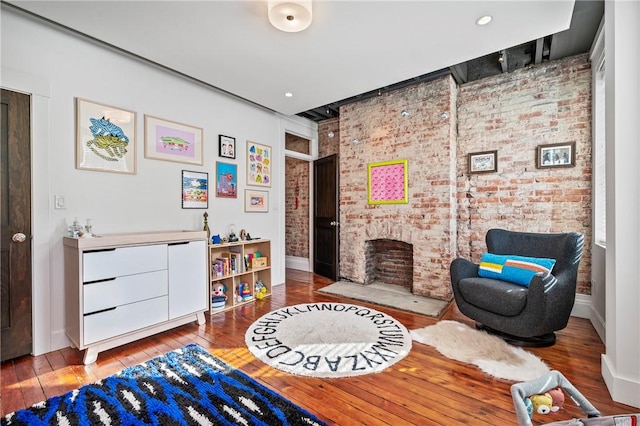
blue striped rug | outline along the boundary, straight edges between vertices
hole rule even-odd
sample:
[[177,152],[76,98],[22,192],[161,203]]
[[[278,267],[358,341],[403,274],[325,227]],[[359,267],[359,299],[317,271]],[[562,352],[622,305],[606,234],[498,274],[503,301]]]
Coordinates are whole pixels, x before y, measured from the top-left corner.
[[94,425],[98,424],[127,425],[326,425],[321,420],[213,356],[200,346],[192,344],[136,366],[130,367],[114,375],[63,395],[51,398],[26,409],[10,413],[1,419],[1,425]]

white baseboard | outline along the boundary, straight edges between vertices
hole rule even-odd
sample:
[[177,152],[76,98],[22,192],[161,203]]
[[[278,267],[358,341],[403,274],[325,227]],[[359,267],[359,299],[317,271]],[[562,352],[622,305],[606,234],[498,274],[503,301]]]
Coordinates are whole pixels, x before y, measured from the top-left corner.
[[591,307],[591,312],[589,318],[593,326],[600,338],[603,343],[606,343],[606,327],[604,319],[601,316],[596,310],[595,308]]
[[[72,342],[67,336],[64,330],[58,330],[51,333],[51,346],[47,352],[49,352],[72,346]],[[40,354],[33,354],[36,355],[42,355]]]
[[589,319],[591,315],[591,295],[576,294],[574,305],[572,310],[571,315],[576,317]]
[[286,268],[300,270],[308,272],[312,272],[311,263],[309,258],[305,258],[292,256],[286,256],[285,262]]
[[629,379],[618,376],[613,365],[606,353],[601,356],[601,372],[610,394],[613,400],[617,402],[635,407],[640,408],[640,382],[634,382]]

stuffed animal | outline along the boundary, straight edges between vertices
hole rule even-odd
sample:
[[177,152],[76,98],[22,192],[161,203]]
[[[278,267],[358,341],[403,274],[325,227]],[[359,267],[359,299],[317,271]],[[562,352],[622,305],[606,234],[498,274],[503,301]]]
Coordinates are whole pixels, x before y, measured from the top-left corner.
[[260,300],[264,298],[265,297],[267,293],[267,289],[263,282],[261,280],[257,280],[254,285],[255,295],[256,299]]
[[226,294],[226,286],[221,283],[216,283],[212,288],[212,309],[216,310],[224,308],[226,303],[227,298]]
[[533,408],[533,413],[544,414],[548,414],[551,410],[553,400],[550,394],[547,392],[543,394],[531,395],[529,398],[532,404]]
[[552,398],[552,405],[551,410],[552,412],[556,412],[560,410],[563,406],[565,399],[564,393],[560,387],[558,387],[548,391]]

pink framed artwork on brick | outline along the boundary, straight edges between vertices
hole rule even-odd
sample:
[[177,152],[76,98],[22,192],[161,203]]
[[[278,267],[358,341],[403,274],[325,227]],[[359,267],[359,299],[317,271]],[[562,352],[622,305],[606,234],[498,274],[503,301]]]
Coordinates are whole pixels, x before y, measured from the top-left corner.
[[368,204],[404,204],[408,203],[408,159],[401,159],[368,164]]

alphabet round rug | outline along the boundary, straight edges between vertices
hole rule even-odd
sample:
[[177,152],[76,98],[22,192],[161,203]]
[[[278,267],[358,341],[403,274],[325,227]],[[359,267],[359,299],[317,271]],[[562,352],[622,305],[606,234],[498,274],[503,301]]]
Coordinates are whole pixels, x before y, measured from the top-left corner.
[[341,377],[362,375],[380,372],[404,358],[411,351],[412,339],[407,329],[394,318],[380,311],[356,305],[337,303],[310,303],[296,305],[273,311],[261,317],[250,326],[245,335],[245,341],[251,353],[259,359],[272,367],[291,374],[316,377]]

